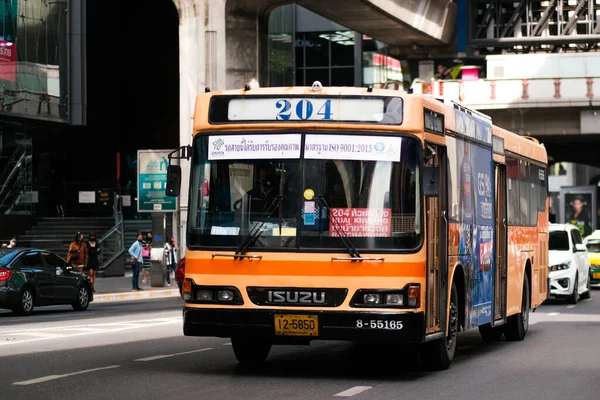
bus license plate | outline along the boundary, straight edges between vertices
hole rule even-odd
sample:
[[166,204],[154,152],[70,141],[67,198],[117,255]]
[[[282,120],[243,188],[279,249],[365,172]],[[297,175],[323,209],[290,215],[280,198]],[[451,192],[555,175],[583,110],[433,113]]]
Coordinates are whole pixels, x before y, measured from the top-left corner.
[[593,275],[593,279],[600,279],[600,272],[594,272]]
[[318,315],[300,315],[274,314],[275,330],[275,335],[300,336],[318,336]]

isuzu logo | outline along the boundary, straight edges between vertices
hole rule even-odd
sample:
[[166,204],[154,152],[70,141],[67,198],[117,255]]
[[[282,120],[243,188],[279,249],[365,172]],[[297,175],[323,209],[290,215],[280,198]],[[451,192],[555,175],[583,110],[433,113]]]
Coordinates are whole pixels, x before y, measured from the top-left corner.
[[282,287],[252,287],[247,287],[248,297],[252,303],[259,306],[304,307],[339,307],[344,301],[347,295],[348,289],[344,288],[326,288]]
[[325,304],[326,300],[326,295],[324,291],[297,291],[275,290],[268,290],[268,303],[281,303],[304,304]]

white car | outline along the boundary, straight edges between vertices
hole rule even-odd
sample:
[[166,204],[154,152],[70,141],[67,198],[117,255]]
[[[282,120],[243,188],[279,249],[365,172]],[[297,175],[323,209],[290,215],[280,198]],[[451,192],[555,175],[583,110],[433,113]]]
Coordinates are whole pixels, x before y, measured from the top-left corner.
[[579,229],[575,226],[570,224],[550,224],[549,231],[549,270],[550,292],[548,297],[565,298],[570,304],[576,304],[579,298],[585,299],[590,297],[591,293],[590,288],[591,282],[590,278],[591,270],[587,249],[583,242]]

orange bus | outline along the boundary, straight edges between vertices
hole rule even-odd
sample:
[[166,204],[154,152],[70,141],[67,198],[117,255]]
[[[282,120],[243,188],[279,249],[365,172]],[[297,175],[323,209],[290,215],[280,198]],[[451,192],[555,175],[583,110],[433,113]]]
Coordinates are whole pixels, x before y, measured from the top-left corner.
[[[385,341],[417,348],[427,369],[448,369],[456,352],[457,332],[478,327],[485,340],[523,340],[528,330],[528,314],[547,298],[548,257],[547,158],[545,148],[536,141],[495,127],[487,116],[457,104],[430,97],[384,89],[323,87],[317,82],[311,87],[245,89],[200,94],[196,99],[192,145],[175,150],[169,159],[191,159],[186,246],[186,269],[184,285],[184,335],[230,338],[237,361],[253,363],[265,361],[273,344],[308,344],[311,340]],[[166,194],[177,197],[181,183],[181,167],[170,163]]]

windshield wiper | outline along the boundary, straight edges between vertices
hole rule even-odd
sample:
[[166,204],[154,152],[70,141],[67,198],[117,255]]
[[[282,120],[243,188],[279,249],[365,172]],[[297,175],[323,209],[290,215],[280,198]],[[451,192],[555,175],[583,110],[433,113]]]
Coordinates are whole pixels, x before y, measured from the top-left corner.
[[[253,226],[250,232],[245,238],[241,245],[236,249],[235,255],[240,256],[245,255],[249,247],[253,245],[264,232],[264,228],[267,223],[266,221],[261,221]],[[276,195],[275,198],[269,205],[263,214],[260,218],[263,219],[270,218],[273,214],[287,198],[282,195]]]
[[[354,259],[358,259],[358,261],[362,261],[361,258],[362,258],[359,252],[353,244],[349,238],[341,225],[338,220],[333,214],[334,213],[329,212],[331,221],[334,228],[340,238],[347,249],[350,256],[353,260],[351,261],[357,261]],[[323,196],[315,196],[319,205],[324,205],[330,212],[330,208],[327,202]]]

